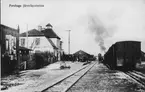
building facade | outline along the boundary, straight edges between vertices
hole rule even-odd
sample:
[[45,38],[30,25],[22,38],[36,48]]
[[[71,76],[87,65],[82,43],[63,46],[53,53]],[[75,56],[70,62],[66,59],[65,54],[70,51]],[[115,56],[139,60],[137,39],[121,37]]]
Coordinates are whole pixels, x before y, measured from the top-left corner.
[[19,45],[23,47],[28,47],[26,48],[32,49],[33,52],[38,52],[39,51],[43,52],[47,51],[50,52],[54,52],[53,46],[52,46],[45,36],[41,36],[37,35],[39,36],[29,37],[20,37],[20,41]]
[[54,54],[57,58],[57,60],[60,60],[61,54],[62,46],[60,46],[61,42],[60,44],[60,37],[58,37],[56,33],[53,31],[52,27],[45,26],[47,27],[43,29],[42,29],[39,25],[38,30],[37,29],[33,29],[26,32],[20,34],[20,41],[19,45],[23,47],[28,47],[26,48],[32,49],[32,50],[34,53],[39,52],[50,52],[54,53]]
[[12,28],[5,25],[0,24],[1,29],[0,32],[1,33],[0,36],[1,45],[0,43],[1,47],[1,57],[2,63],[1,61],[2,70],[2,74],[4,73],[8,73],[15,69],[18,65],[19,63],[19,50],[18,52],[19,48],[19,28],[17,29]]

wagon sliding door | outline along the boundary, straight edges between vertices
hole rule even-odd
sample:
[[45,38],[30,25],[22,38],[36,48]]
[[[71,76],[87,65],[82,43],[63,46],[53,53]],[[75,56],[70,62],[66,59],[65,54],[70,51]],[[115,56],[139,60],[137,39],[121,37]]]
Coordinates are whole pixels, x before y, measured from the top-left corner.
[[120,43],[116,43],[115,48],[116,46],[116,66],[119,67],[123,67],[124,65],[124,44]]

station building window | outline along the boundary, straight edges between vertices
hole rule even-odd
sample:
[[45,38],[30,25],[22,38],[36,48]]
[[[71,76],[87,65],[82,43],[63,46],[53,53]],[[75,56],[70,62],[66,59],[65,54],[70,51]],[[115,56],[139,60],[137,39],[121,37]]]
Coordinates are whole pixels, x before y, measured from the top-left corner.
[[35,43],[35,45],[40,45],[40,38],[36,38]]
[[25,39],[23,37],[21,40],[21,46],[23,46],[24,48],[25,44]]

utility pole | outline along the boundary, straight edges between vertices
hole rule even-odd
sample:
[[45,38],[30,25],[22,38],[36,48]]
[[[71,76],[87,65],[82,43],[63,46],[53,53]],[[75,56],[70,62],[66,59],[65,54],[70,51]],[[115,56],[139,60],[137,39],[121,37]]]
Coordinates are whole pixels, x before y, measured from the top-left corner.
[[18,32],[16,38],[16,48],[17,60],[17,68],[19,72],[20,64],[20,59],[19,46],[19,35],[20,31],[19,24],[17,30]]
[[26,34],[27,38],[27,49],[28,47],[28,23],[27,26],[27,30]]
[[[27,40],[27,49],[28,47],[28,23],[27,26],[27,30],[26,34]],[[26,69],[27,65],[26,67],[27,63],[28,62],[24,61],[24,70],[26,70]]]
[[68,54],[70,54],[70,31],[72,30],[68,30]]

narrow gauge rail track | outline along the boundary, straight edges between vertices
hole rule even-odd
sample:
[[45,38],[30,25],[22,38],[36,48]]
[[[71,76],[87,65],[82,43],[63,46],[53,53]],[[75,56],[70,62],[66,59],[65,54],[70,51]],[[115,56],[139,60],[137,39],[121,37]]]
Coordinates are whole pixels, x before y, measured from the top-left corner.
[[145,78],[144,74],[140,73],[142,72],[133,71],[129,71],[124,73],[133,79],[133,81],[134,81],[144,88],[145,88]]
[[78,80],[82,78],[96,63],[92,63],[94,64],[88,65],[88,66],[81,69],[69,76],[68,76],[65,78],[61,80],[54,84],[55,85],[50,86],[42,91],[43,92],[67,92],[77,81],[78,83]]

